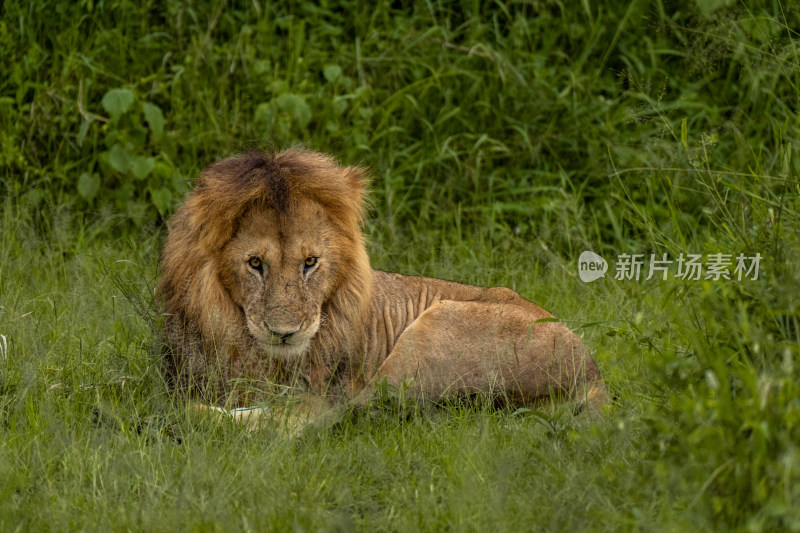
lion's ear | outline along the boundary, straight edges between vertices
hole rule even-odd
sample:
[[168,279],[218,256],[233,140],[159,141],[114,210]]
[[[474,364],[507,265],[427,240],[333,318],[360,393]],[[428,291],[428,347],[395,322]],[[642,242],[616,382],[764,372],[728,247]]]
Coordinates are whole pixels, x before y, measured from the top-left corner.
[[188,215],[188,224],[192,233],[196,238],[202,249],[209,253],[215,252],[232,238],[235,231],[235,222],[241,215],[241,209],[237,209],[237,206],[223,198],[202,194],[196,194],[188,199],[186,211]]
[[369,167],[363,166],[349,166],[344,168],[344,172],[347,180],[349,188],[353,191],[353,198],[355,205],[351,206],[358,215],[358,220],[359,224],[363,224],[366,212],[371,206],[369,196],[369,187],[370,183],[369,172]]
[[248,206],[267,197],[269,192],[269,180],[263,179],[263,173],[258,172],[271,164],[266,155],[254,152],[224,159],[206,167],[198,178],[197,185],[186,201],[185,206],[191,230],[204,250],[214,253],[232,238],[237,228],[237,224]]

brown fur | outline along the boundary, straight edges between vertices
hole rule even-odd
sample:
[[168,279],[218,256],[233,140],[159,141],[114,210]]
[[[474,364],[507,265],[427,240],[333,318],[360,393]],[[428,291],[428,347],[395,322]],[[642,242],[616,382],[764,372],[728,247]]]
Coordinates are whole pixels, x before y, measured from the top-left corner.
[[375,381],[385,378],[392,384],[412,383],[411,390],[423,398],[438,398],[450,393],[497,392],[521,405],[555,394],[578,396],[596,408],[607,399],[599,370],[578,337],[541,308],[505,288],[486,289],[439,280],[404,276],[371,270],[361,231],[366,183],[362,167],[339,167],[330,156],[294,148],[280,153],[256,152],[227,159],[208,167],[199,178],[197,186],[169,222],[169,234],[163,251],[161,292],[165,309],[165,351],[168,373],[176,387],[194,389],[207,400],[221,404],[248,404],[253,388],[298,387],[318,398],[366,400]]

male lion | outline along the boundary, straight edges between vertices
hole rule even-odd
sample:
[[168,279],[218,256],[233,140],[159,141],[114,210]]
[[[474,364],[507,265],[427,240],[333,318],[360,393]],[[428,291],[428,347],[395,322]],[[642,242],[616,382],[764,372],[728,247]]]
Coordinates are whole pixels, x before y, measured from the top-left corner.
[[543,309],[507,288],[483,288],[447,281],[388,273],[371,269],[361,231],[366,181],[363,168],[338,166],[330,156],[294,148],[279,153],[255,152],[226,159],[203,170],[193,191],[171,220],[162,258],[163,278],[159,287],[165,305],[165,362],[171,383],[188,393],[192,390],[207,401],[228,407],[250,403],[254,390],[285,387],[302,390],[311,417],[321,404],[333,405],[338,399],[365,403],[377,382],[386,379],[390,385],[407,387],[410,394],[421,399],[436,400],[450,394],[485,393],[519,406],[555,397],[568,397],[596,411],[608,396],[599,369],[578,337]]

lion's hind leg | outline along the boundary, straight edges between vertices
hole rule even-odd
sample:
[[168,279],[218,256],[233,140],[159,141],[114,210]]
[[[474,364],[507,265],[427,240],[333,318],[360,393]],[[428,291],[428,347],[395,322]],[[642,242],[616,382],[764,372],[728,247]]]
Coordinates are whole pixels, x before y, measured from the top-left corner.
[[415,320],[402,335],[372,381],[372,388],[384,378],[392,385],[410,384],[411,393],[422,399],[436,400],[446,395],[483,393],[503,397],[513,405],[534,405],[551,398],[568,398],[596,413],[607,400],[607,391],[598,367],[581,340],[562,323],[550,320],[539,320],[522,307],[516,305],[480,302],[441,301],[431,307]]

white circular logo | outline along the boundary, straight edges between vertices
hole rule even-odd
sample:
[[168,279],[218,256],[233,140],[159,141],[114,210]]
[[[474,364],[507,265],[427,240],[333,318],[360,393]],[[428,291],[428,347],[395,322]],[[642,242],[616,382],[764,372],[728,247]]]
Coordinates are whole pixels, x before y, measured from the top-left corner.
[[581,253],[578,262],[578,269],[580,279],[585,282],[590,282],[603,277],[608,269],[608,264],[601,256],[591,251],[585,251]]

